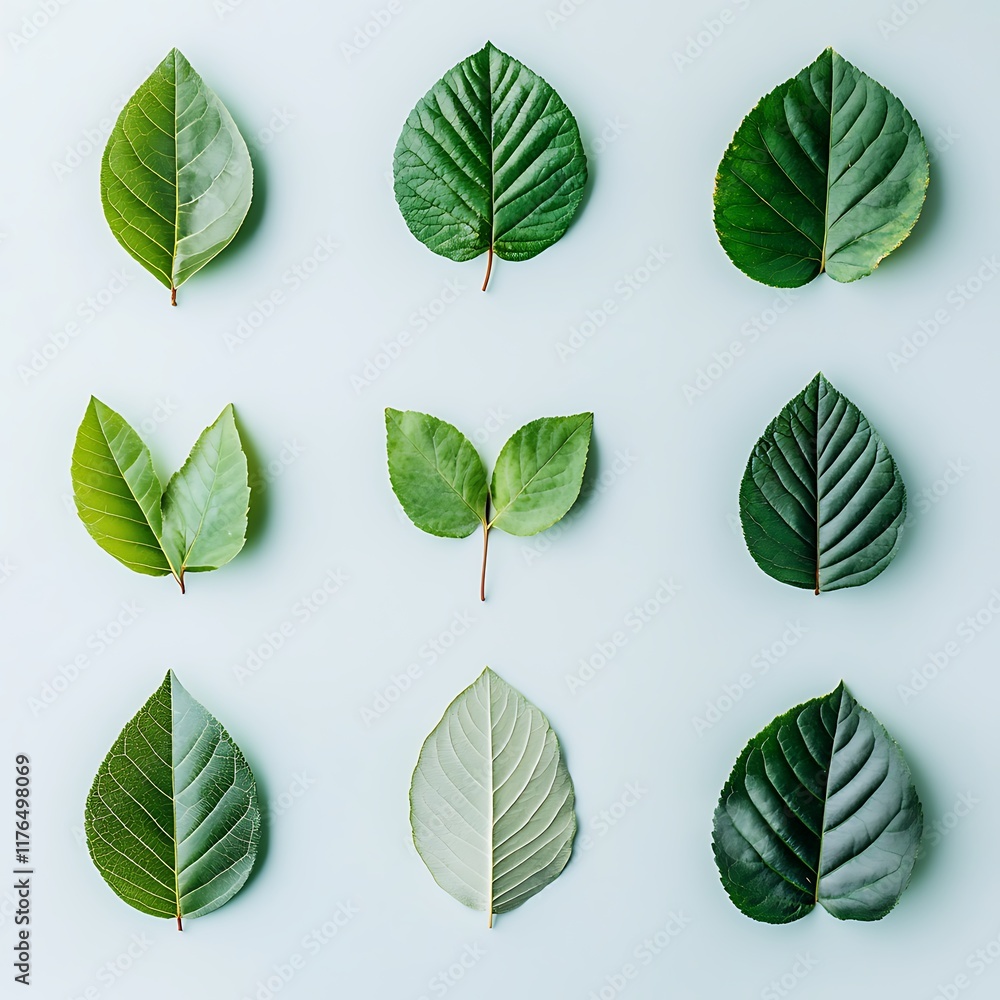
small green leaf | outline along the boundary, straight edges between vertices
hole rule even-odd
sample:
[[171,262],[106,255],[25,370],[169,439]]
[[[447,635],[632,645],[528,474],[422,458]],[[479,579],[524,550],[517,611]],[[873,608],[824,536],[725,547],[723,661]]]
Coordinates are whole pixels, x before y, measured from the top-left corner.
[[544,530],[559,521],[575,503],[581,488],[591,437],[593,413],[583,413],[566,417],[539,418],[519,429],[503,446],[494,469],[491,486],[491,499],[495,512],[490,524],[516,536],[529,536]]
[[111,133],[102,161],[101,192],[105,215],[115,237],[126,251],[171,291],[171,304],[176,304],[176,289],[230,243],[247,215],[252,195],[252,167],[247,146],[226,108],[176,48],[171,51],[125,105]]
[[89,853],[104,879],[123,900],[145,913],[175,920],[180,930],[183,918],[199,917],[223,905],[243,886],[254,864],[262,822],[253,774],[241,751],[220,723],[190,696],[170,670],[162,684],[124,728],[97,772],[85,808],[85,828]]
[[713,846],[723,885],[736,906],[753,919],[782,924],[801,918],[818,903],[839,919],[876,920],[886,915],[898,901],[910,878],[922,834],[922,812],[908,766],[899,747],[870,712],[860,706],[842,684],[829,695],[806,702],[777,717],[745,746],[723,790],[715,813]]
[[409,116],[398,141],[394,158],[394,186],[397,203],[411,232],[430,249],[457,262],[489,253],[484,289],[488,282],[494,253],[505,260],[525,261],[555,243],[566,231],[581,202],[587,175],[586,158],[576,121],[559,96],[541,77],[488,42],[485,47],[451,69],[418,103]]
[[907,237],[921,212],[929,176],[928,153],[918,125],[895,96],[828,47],[812,65],[765,96],[740,125],[718,168],[715,195],[715,224],[721,244],[734,263],[753,279],[774,287],[802,286],[825,270],[835,281],[848,282],[867,275]]
[[859,409],[829,383],[821,373],[781,411],[756,444],[748,462],[740,490],[740,512],[744,536],[751,555],[764,572],[781,582],[819,592],[866,584],[880,574],[896,554],[905,518],[906,497],[904,483],[889,450]]
[[[471,442],[453,426],[427,414],[386,408],[388,466],[392,488],[411,521],[425,532],[446,537],[467,537],[481,524],[483,539],[480,599],[485,601],[485,580],[489,533],[493,526],[517,536],[533,535],[553,525],[567,513],[579,496],[586,464],[593,423],[593,413],[537,419],[520,428],[502,447],[489,489],[485,467]],[[488,518],[491,505],[496,509],[492,519]]]
[[574,789],[556,736],[544,714],[489,668],[450,704],[440,722],[425,740],[411,781],[409,810],[415,847],[437,883],[465,906],[488,912],[491,927],[494,914],[515,909],[558,877],[569,860],[576,828]]
[[216,569],[232,559],[245,542],[249,496],[247,461],[238,435],[231,404],[200,437],[181,470],[173,476],[163,494],[148,449],[122,417],[93,396],[77,434],[71,468],[75,501],[80,518],[100,546],[132,570],[152,575],[172,574],[184,592],[184,573]]

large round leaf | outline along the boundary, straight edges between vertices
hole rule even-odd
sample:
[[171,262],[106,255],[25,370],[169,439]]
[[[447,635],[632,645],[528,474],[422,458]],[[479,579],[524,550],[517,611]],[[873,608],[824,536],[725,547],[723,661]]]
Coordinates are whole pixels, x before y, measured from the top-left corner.
[[125,105],[110,136],[102,159],[101,192],[105,215],[115,237],[128,253],[171,290],[171,302],[176,305],[176,289],[230,243],[246,216],[252,198],[252,167],[247,146],[227,109],[178,50],[173,48]]
[[170,671],[165,680],[122,731],[98,771],[86,803],[85,828],[90,855],[106,881],[121,898],[143,912],[178,921],[203,915],[223,905],[243,886],[254,864],[261,826],[254,776],[242,753],[219,722],[185,690]]
[[917,124],[896,97],[829,48],[810,66],[765,96],[742,123],[719,165],[715,194],[715,225],[724,250],[738,267],[755,280],[781,288],[804,285],[823,271],[842,283],[865,276],[909,234],[921,210],[928,181],[928,153]]
[[576,121],[559,96],[541,77],[488,42],[485,47],[455,66],[421,99],[408,117],[394,152],[394,186],[397,202],[410,231],[431,250],[459,262],[489,252],[485,290],[493,254],[512,262],[529,259],[556,242],[566,231],[580,203],[587,176],[586,158]]
[[842,685],[829,695],[806,702],[777,717],[745,746],[723,790],[715,814],[713,846],[723,885],[735,904],[750,917],[773,924],[800,919],[818,903],[840,919],[876,920],[893,908],[908,883],[922,834],[922,810],[901,750],[881,725]]
[[411,781],[410,800],[414,844],[437,883],[465,906],[488,912],[491,927],[493,914],[516,908],[559,876],[569,859],[576,828],[573,787],[557,739],[545,716],[492,670],[488,669],[454,700],[424,743]]
[[805,390],[788,403],[758,441],[750,457],[740,489],[740,512],[744,535],[751,554],[762,570],[781,582],[819,592],[866,584],[884,570],[896,553],[905,517],[905,486],[887,447],[859,409],[818,373]]

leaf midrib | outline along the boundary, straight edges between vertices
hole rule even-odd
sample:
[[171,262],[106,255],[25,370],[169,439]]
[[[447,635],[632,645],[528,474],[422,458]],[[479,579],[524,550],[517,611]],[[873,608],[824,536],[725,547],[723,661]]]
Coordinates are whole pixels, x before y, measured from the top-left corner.
[[[830,796],[829,788],[832,772],[832,766],[837,744],[837,735],[841,724],[840,717],[841,710],[846,696],[846,690],[841,683],[839,690],[840,694],[836,708],[836,718],[831,738],[830,754],[827,762],[821,818],[818,835],[819,839],[819,849],[817,860],[816,877],[813,896],[814,904],[818,904],[820,900],[820,885],[823,868],[823,855],[826,839],[826,818]],[[820,710],[820,719],[822,714]]]

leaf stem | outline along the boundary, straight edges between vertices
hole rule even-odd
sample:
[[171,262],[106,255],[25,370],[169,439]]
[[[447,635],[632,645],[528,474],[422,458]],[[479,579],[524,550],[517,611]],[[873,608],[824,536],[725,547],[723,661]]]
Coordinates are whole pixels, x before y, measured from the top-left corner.
[[493,924],[493,912],[491,907],[489,915],[488,924],[488,928],[492,930]]
[[485,520],[483,523],[483,547],[482,564],[480,586],[480,600],[485,602],[485,587],[486,569],[488,549],[488,538],[489,526]]
[[184,574],[182,569],[179,575],[175,575],[176,580],[179,584],[182,595],[186,593],[184,579]]
[[488,250],[488,257],[487,268],[483,284],[481,290],[485,292],[487,287],[491,272],[494,253],[493,245],[491,243]]
[[177,931],[183,931],[182,922],[182,918],[180,913],[178,913],[176,918],[177,924]]
[[176,287],[172,286],[171,289],[171,306],[176,307],[177,303],[176,299],[176,295],[177,291]]

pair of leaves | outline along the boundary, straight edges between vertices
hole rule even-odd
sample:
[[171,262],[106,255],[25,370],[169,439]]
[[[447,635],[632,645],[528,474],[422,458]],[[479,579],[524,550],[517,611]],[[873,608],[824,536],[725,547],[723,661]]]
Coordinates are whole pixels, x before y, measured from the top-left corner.
[[908,236],[921,211],[928,181],[928,152],[917,124],[896,97],[829,48],[810,66],[765,96],[742,123],[719,165],[715,194],[715,224],[721,244],[734,263],[753,279],[777,287],[801,286],[825,270],[835,281],[848,282],[867,275]]
[[252,166],[247,146],[227,109],[177,49],[173,49],[126,103],[111,133],[102,159],[101,192],[105,215],[113,234],[127,252],[171,291],[171,303],[176,305],[176,289],[232,242],[248,211],[252,196]]
[[491,927],[494,914],[512,910],[543,889],[561,873],[569,859],[576,830],[574,789],[556,736],[544,714],[489,668],[454,700],[422,746],[410,787],[410,814],[414,845],[437,883],[462,904],[488,913]]
[[159,688],[124,728],[97,772],[85,808],[85,829],[89,853],[104,879],[123,900],[145,913],[176,920],[180,930],[183,918],[199,917],[223,905],[243,886],[254,864],[262,821],[253,773],[243,755],[221,724],[192,698],[170,670]]
[[804,703],[777,717],[746,745],[722,791],[714,822],[713,845],[722,883],[736,906],[752,918],[771,923],[787,923],[803,916],[818,903],[839,919],[878,920],[896,904],[909,880],[922,834],[922,810],[902,751],[874,716],[859,704],[842,683],[831,694]]
[[555,243],[566,231],[581,202],[587,177],[586,158],[576,121],[559,96],[541,77],[490,43],[452,68],[417,104],[405,123],[394,154],[394,192],[409,231],[430,249],[454,261],[466,261],[488,252],[484,291],[489,280],[494,253],[505,260],[525,261]]
[[781,411],[756,444],[747,465],[740,490],[740,512],[745,541],[754,560],[766,573],[782,582],[820,592],[865,584],[880,574],[896,554],[905,520],[906,494],[901,475],[887,447],[859,409],[829,383],[821,373]]
[[181,469],[171,477],[166,489],[162,491],[148,448],[120,415],[92,396],[76,438],[71,469],[75,500],[80,519],[101,547],[134,571],[150,575],[172,574],[184,593],[186,572],[212,571],[228,562],[242,549],[245,540],[249,497],[247,462],[236,427],[232,404],[228,405],[213,424],[204,430]]
[[460,538],[469,536],[480,525],[483,530],[483,552],[479,599],[485,600],[485,578],[489,531],[493,526],[516,536],[531,536],[555,524],[569,511],[580,493],[594,420],[592,413],[536,419],[517,430],[502,448],[488,486],[486,468],[472,443],[454,426],[424,413],[386,409],[388,467],[392,488],[411,521],[422,530],[438,536]]

